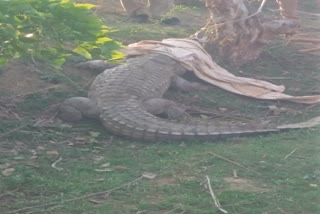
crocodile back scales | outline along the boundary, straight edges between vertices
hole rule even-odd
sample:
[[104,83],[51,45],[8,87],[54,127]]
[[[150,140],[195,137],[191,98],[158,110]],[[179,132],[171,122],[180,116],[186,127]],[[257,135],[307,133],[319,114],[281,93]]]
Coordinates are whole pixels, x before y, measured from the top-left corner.
[[187,70],[173,59],[167,56],[158,54],[152,54],[130,59],[124,64],[105,71],[96,78],[91,87],[89,94],[89,98],[96,102],[101,111],[100,118],[106,129],[118,135],[125,136],[130,138],[151,140],[158,139],[186,139],[219,137],[225,135],[272,132],[278,129],[266,128],[255,128],[244,125],[242,126],[217,126],[213,124],[186,124],[159,118],[145,111],[143,107],[143,102],[153,98],[161,98],[168,89],[171,81],[176,75],[181,75]]

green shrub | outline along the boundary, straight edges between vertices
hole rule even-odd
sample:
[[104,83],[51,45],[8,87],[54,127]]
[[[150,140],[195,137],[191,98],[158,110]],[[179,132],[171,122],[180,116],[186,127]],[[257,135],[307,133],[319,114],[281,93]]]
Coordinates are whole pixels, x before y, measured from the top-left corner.
[[27,56],[58,66],[62,65],[65,61],[67,56],[76,55],[80,55],[88,59],[95,58],[100,58],[104,59],[122,57],[121,53],[115,50],[121,46],[121,44],[105,36],[109,31],[102,21],[90,13],[90,9],[95,5],[87,4],[81,4],[75,3],[69,0],[0,0],[0,64],[4,64],[10,60],[24,56]]

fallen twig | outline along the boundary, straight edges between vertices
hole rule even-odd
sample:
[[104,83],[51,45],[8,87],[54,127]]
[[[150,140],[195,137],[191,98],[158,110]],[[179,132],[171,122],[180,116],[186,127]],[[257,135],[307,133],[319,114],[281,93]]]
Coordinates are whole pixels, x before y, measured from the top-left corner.
[[237,172],[237,170],[233,170],[233,177],[235,178],[239,178]]
[[298,51],[300,52],[304,52],[302,53],[311,52],[315,52],[320,51],[320,47],[314,47],[316,48],[302,49]]
[[59,88],[59,85],[55,85],[51,86],[37,90],[32,91],[24,93],[23,93],[16,95],[4,98],[7,99],[13,99],[19,97],[23,97],[29,95],[30,95],[41,92],[51,90],[49,89],[54,89]]
[[222,208],[220,203],[216,196],[215,195],[212,189],[210,179],[206,174],[207,183],[210,193],[211,196],[213,200],[215,205],[220,211],[224,213],[228,213],[227,211]]
[[175,211],[181,209],[178,207],[176,208],[175,208],[169,211],[164,213],[165,214],[169,214],[174,212]]
[[10,112],[0,105],[0,109],[8,116],[10,116]]
[[320,39],[312,38],[292,38],[288,41],[297,42],[305,42],[316,43],[320,43]]
[[297,12],[310,15],[313,16],[319,16],[320,18],[320,14],[318,13],[304,12],[306,11],[297,10]]
[[7,132],[1,135],[0,134],[0,139],[1,139],[19,130],[29,125],[27,124],[23,124],[25,125],[22,125]]
[[64,159],[60,157],[60,158],[53,162],[51,165],[53,168],[59,171],[62,171],[63,169],[64,168],[56,167],[56,164],[63,160]]
[[295,152],[298,148],[295,148],[295,149],[291,151],[288,155],[285,156],[284,160],[285,160]]
[[256,174],[260,175],[262,174],[255,171],[254,170],[247,167],[241,164],[231,160],[223,157],[213,152],[211,152],[209,153],[215,156],[228,162],[243,168]]
[[19,190],[17,189],[11,191],[0,195],[0,198],[6,195],[8,195],[17,191]]
[[292,79],[292,77],[273,77],[261,76],[257,76],[257,78],[265,80],[283,80]]

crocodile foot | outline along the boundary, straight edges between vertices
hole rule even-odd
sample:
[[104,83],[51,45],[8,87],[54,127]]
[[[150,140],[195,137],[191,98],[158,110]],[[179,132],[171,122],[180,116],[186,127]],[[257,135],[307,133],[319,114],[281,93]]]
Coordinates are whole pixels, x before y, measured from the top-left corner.
[[87,98],[83,97],[73,97],[68,99],[67,99],[60,105],[59,109],[59,113],[58,115],[62,120],[70,122],[76,122],[80,120],[85,117],[86,118],[92,118],[94,119],[99,118],[100,112],[99,108],[96,105],[93,101]]

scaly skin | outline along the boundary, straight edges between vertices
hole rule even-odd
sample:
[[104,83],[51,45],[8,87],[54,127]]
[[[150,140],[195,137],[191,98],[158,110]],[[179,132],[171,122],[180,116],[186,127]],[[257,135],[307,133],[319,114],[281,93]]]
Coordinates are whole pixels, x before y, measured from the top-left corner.
[[100,110],[100,118],[105,128],[115,134],[129,138],[149,140],[164,139],[192,139],[205,138],[210,139],[213,137],[227,136],[235,134],[258,133],[278,131],[275,129],[254,128],[245,126],[230,126],[224,127],[206,124],[185,124],[159,118],[146,111],[143,104],[147,100],[155,98],[161,98],[168,89],[173,78],[184,73],[186,70],[176,61],[167,56],[158,54],[152,54],[129,59],[125,64],[109,69],[98,75],[93,83],[89,92],[89,98],[96,103]]

